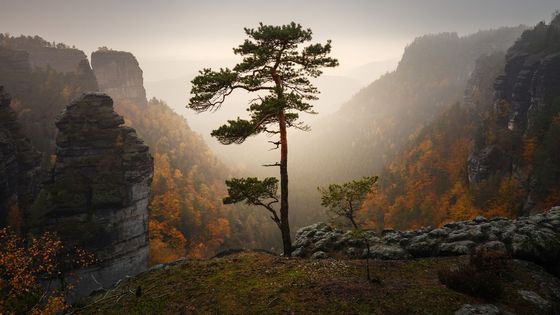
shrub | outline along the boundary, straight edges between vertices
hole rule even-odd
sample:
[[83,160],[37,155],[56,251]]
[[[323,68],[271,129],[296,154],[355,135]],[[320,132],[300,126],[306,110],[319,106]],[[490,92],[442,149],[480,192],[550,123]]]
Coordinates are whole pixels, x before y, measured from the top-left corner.
[[[8,228],[0,228],[0,314],[56,314],[65,310],[68,306],[65,301],[65,288],[70,289],[70,283],[65,287],[64,280],[64,274],[76,268],[85,267],[94,262],[94,256],[78,248],[66,248],[56,234],[47,232],[27,240],[20,237]],[[49,290],[41,284],[41,280],[48,280],[61,282],[61,288]]]
[[449,288],[462,293],[492,301],[497,299],[502,295],[504,288],[503,289],[502,279],[507,269],[507,252],[498,249],[482,246],[476,248],[471,252],[468,264],[462,264],[453,268],[438,270],[438,280]]

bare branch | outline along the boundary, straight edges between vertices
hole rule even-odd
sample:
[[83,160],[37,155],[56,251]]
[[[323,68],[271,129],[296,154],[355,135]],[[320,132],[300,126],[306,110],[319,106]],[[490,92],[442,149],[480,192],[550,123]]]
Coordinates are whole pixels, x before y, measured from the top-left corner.
[[268,150],[270,151],[278,149],[281,143],[280,141],[267,141],[270,143],[276,146]]
[[274,167],[278,166],[279,168],[280,164],[280,163],[277,162],[273,164],[267,164],[261,165],[264,167]]

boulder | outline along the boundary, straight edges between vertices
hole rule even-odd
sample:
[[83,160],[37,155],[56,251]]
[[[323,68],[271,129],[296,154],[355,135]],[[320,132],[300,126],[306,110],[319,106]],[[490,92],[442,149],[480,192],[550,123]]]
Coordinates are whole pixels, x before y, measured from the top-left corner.
[[542,311],[545,313],[549,311],[551,307],[551,303],[540,296],[540,295],[533,291],[523,290],[518,290],[517,292],[520,297],[524,300],[536,306]]
[[490,304],[481,304],[477,305],[465,304],[453,314],[458,315],[498,315],[502,314],[502,313],[498,307],[494,305]]
[[[370,257],[377,259],[406,259],[412,257],[423,257],[464,255],[469,254],[472,249],[477,246],[489,251],[499,251],[501,256],[523,259],[539,264],[555,274],[560,274],[560,267],[558,263],[560,259],[560,207],[554,207],[547,212],[514,220],[502,218],[493,218],[489,219],[478,217],[471,221],[463,221],[448,223],[443,227],[434,229],[424,228],[413,231],[405,231],[385,230],[382,237],[377,236],[371,231],[367,231],[367,236],[371,252]],[[365,257],[366,242],[361,238],[356,238],[352,232],[343,232],[333,228],[324,223],[319,223],[298,229],[294,243],[294,252],[300,257],[308,257],[315,252],[335,253],[350,258]]]
[[311,257],[313,259],[324,259],[328,257],[326,253],[322,251],[318,251],[314,253],[313,253]]
[[443,243],[439,245],[439,255],[445,256],[464,255],[469,254],[471,249],[477,244],[473,241],[467,240],[462,241],[458,241],[449,243]]
[[[411,258],[411,255],[404,249],[398,246],[393,246],[387,245],[377,244],[369,247],[369,257],[371,258],[378,259],[391,260],[404,259]],[[368,252],[366,247],[363,252],[363,257],[367,256]]]

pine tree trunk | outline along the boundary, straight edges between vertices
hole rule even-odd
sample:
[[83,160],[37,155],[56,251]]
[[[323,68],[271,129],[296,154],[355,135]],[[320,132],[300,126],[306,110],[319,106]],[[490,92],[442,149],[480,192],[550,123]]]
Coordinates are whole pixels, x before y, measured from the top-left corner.
[[288,179],[287,158],[288,154],[287,139],[287,129],[284,111],[279,114],[279,123],[281,147],[280,172],[280,188],[281,194],[280,215],[281,223],[280,227],[282,236],[284,256],[290,257],[292,250],[288,212],[289,214],[288,199]]

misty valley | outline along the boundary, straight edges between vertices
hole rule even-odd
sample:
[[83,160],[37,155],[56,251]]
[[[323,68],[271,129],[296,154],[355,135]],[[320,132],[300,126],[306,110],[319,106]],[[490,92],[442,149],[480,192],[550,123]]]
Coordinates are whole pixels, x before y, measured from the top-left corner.
[[[557,5],[511,3],[509,19],[497,20],[507,13],[491,8],[477,21],[482,2],[460,5],[431,0],[424,5],[463,9],[469,24],[428,21],[437,9],[406,11],[413,32],[404,34],[407,22],[387,32],[403,43],[380,36],[382,27],[376,27],[379,59],[361,59],[366,46],[349,45],[377,23],[363,20],[363,13],[379,15],[381,6],[397,19],[389,4],[357,2],[349,7],[329,0],[317,18],[306,2],[294,18],[279,7],[271,11],[257,3],[224,4],[225,13],[188,0],[180,8],[193,10],[192,20],[209,19],[214,11],[224,24],[179,29],[188,50],[202,54],[187,60],[174,56],[178,46],[163,46],[157,38],[178,42],[170,26],[183,20],[173,5],[137,3],[104,4],[105,20],[114,29],[102,31],[70,29],[64,20],[21,14],[33,28],[22,28],[2,11],[0,33],[0,314],[560,314],[560,16]],[[139,25],[128,16],[135,5],[144,19],[138,32],[127,33],[124,24]],[[52,4],[62,14],[75,15],[79,4]],[[339,11],[344,24],[333,28],[322,19]],[[69,41],[73,32],[85,40],[82,48]],[[264,16],[260,23],[244,17],[253,11]],[[160,54],[151,56],[141,47],[151,47]],[[15,9],[24,4],[14,2],[2,6]],[[154,35],[149,28],[164,30]]]

